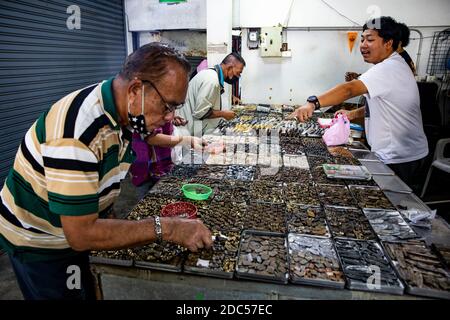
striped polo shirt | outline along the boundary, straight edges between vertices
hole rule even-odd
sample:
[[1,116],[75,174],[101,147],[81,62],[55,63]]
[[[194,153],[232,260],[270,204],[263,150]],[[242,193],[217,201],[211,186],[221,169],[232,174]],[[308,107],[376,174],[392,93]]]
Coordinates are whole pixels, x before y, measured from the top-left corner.
[[120,192],[120,181],[125,177],[134,158],[131,148],[131,132],[120,127],[113,95],[112,78],[107,81],[73,92],[57,102],[34,123],[23,139],[16,155],[13,167],[10,171],[1,192],[0,213],[0,243],[10,254],[22,254],[24,260],[44,260],[58,256],[75,254],[68,244],[61,225],[60,215],[79,216],[98,213],[101,218],[107,214]]

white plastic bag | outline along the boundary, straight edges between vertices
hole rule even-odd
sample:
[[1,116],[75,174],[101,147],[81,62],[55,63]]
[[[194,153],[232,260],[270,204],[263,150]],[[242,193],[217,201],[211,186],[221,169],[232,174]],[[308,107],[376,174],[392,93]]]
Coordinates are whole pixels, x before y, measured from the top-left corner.
[[[177,145],[171,149],[171,158],[173,163],[175,164],[179,164],[182,162],[183,154],[183,148],[181,144],[180,144],[178,145]],[[180,130],[176,127],[178,126],[174,126],[172,135],[175,136],[180,136],[181,134]]]
[[346,144],[348,141],[350,133],[350,122],[346,115],[339,113],[333,118],[331,126],[327,129],[326,129],[324,134],[322,138],[327,146],[332,146]]

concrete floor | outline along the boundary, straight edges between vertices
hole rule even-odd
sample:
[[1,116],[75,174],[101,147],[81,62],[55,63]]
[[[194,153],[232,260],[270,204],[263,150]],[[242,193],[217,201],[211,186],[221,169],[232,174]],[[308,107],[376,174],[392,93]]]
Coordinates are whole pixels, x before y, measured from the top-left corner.
[[0,300],[23,300],[23,296],[18,286],[14,273],[9,260],[8,255],[0,253]]
[[436,209],[438,214],[443,218],[450,224],[450,201],[443,203],[439,203],[440,201],[445,200],[450,200],[450,174],[438,170],[434,170],[425,194],[422,200],[432,209]]

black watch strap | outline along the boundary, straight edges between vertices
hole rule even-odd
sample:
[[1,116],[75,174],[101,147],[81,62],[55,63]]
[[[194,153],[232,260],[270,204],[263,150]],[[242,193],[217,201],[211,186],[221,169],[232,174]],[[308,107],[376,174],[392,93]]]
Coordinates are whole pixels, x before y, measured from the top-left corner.
[[310,96],[309,98],[308,96],[307,102],[313,103],[315,107],[315,111],[316,110],[320,109],[321,106],[319,101],[317,97],[318,96]]

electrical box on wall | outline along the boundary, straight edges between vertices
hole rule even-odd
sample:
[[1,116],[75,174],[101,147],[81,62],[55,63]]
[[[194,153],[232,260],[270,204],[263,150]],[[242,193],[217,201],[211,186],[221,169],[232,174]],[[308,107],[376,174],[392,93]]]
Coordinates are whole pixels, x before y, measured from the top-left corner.
[[261,50],[260,51],[261,57],[282,57],[282,27],[263,27],[261,29],[260,42],[260,46]]
[[260,29],[252,28],[250,28],[248,32],[247,42],[249,50],[258,49],[259,45],[260,37]]

